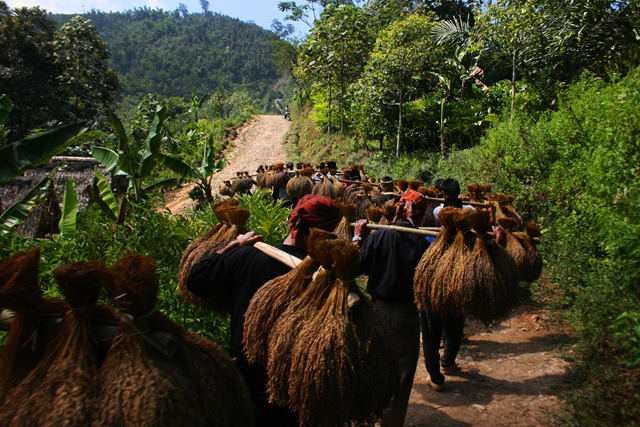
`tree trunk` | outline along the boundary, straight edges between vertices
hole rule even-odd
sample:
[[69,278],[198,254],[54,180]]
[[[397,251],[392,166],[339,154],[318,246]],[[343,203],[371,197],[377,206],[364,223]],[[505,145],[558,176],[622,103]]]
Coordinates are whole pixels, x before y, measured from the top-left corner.
[[445,146],[444,129],[444,120],[443,115],[445,99],[442,99],[441,104],[441,113],[440,128],[441,150],[441,156],[442,160],[445,160],[445,154],[446,150]]
[[327,133],[331,133],[331,108],[332,96],[331,83],[330,74],[329,72],[328,79],[329,92],[328,105],[328,118]]
[[341,70],[341,89],[340,110],[341,118],[340,127],[340,131],[343,132],[344,128],[344,39],[342,42],[342,47]]
[[512,92],[511,111],[510,122],[514,121],[513,120],[514,112],[515,101],[516,91],[516,60],[517,50],[518,49],[514,48],[512,62]]
[[400,86],[400,96],[398,106],[399,104],[399,122],[398,126],[397,143],[396,156],[399,160],[400,144],[401,134],[402,120],[403,90],[403,86],[401,81]]

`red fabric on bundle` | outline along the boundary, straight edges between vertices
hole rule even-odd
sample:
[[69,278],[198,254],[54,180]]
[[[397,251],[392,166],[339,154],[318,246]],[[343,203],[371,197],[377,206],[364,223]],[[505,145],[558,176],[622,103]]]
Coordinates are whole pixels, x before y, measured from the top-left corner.
[[413,223],[412,219],[414,210],[419,211],[425,211],[428,205],[428,204],[424,196],[420,193],[414,190],[408,189],[402,196],[398,202],[395,216],[392,223],[395,223],[404,219],[409,219]]
[[341,219],[342,215],[339,207],[334,201],[326,197],[318,195],[306,195],[299,200],[297,205],[289,220],[289,227],[292,237],[295,239],[298,232],[309,228],[310,227],[319,228],[326,231],[333,231]]

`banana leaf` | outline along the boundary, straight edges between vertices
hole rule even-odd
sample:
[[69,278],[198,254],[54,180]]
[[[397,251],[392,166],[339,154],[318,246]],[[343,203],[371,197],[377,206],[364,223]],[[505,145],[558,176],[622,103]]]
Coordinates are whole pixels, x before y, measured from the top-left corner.
[[170,178],[159,181],[152,184],[148,186],[143,189],[145,192],[148,191],[160,188],[173,187],[181,184],[185,182],[185,179],[180,177],[173,177],[175,178]]
[[75,139],[88,129],[86,122],[82,122],[68,125],[28,138],[10,144],[0,149],[0,185],[3,185],[15,177],[20,175],[25,171],[47,161],[52,157],[60,153],[73,143]]
[[0,125],[4,124],[10,112],[11,112],[14,105],[13,103],[5,93],[0,99]]
[[65,237],[71,237],[75,236],[76,230],[76,224],[78,209],[78,203],[76,191],[75,182],[73,178],[67,178],[67,179],[62,209],[62,216],[59,222],[59,226],[60,234]]
[[49,185],[52,185],[52,175],[59,170],[55,168],[46,176],[31,190],[19,201],[12,205],[0,215],[0,233],[5,234],[11,231],[15,227],[25,220],[30,213],[37,207],[46,194]]
[[116,221],[116,213],[119,209],[118,204],[112,191],[103,175],[97,166],[93,168],[97,179],[97,186],[99,190],[100,194],[96,195],[101,208],[106,215],[112,220]]
[[101,147],[95,147],[95,145],[92,149],[92,155],[97,161],[101,163],[104,168],[112,174],[117,173],[118,169],[117,165],[119,157],[117,153],[109,149]]

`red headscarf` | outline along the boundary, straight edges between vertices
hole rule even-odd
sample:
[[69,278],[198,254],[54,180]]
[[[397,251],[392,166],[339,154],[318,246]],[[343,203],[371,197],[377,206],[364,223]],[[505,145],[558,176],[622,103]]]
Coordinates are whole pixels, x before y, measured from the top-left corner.
[[316,195],[306,195],[299,200],[295,209],[289,219],[289,227],[292,237],[296,238],[297,232],[305,230],[311,227],[318,228],[327,231],[333,231],[342,217],[341,211],[338,205],[332,200],[324,196]]
[[424,196],[420,193],[414,190],[408,189],[402,196],[398,202],[395,216],[392,223],[395,223],[406,218],[413,224],[413,220],[412,219],[414,211],[425,211],[428,205],[428,204]]

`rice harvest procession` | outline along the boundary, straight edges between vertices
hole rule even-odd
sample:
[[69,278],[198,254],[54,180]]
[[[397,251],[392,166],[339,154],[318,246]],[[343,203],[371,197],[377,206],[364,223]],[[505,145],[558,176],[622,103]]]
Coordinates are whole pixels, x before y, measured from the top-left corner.
[[[157,308],[160,264],[143,254],[129,253],[111,266],[91,259],[53,268],[51,272],[59,287],[58,297],[44,297],[39,275],[45,265],[38,248],[0,260],[0,306],[8,316],[8,337],[0,358],[0,426],[289,426],[322,427],[372,425],[403,426],[421,350],[433,393],[446,389],[446,377],[455,369],[467,319],[488,324],[506,319],[520,305],[518,283],[535,281],[541,275],[540,228],[517,214],[512,196],[491,192],[491,185],[471,184],[463,195],[456,179],[439,180],[432,188],[420,181],[389,177],[368,177],[362,165],[347,165],[340,169],[334,160],[317,164],[284,162],[260,166],[255,174],[243,170],[221,186],[201,235],[191,236],[181,255],[175,286],[184,303],[230,320],[230,342],[225,348],[177,324],[173,312]],[[256,192],[270,193],[270,201],[282,204],[288,213],[286,238],[277,246],[267,245],[262,236],[248,227],[253,211],[241,208],[239,199]]]

